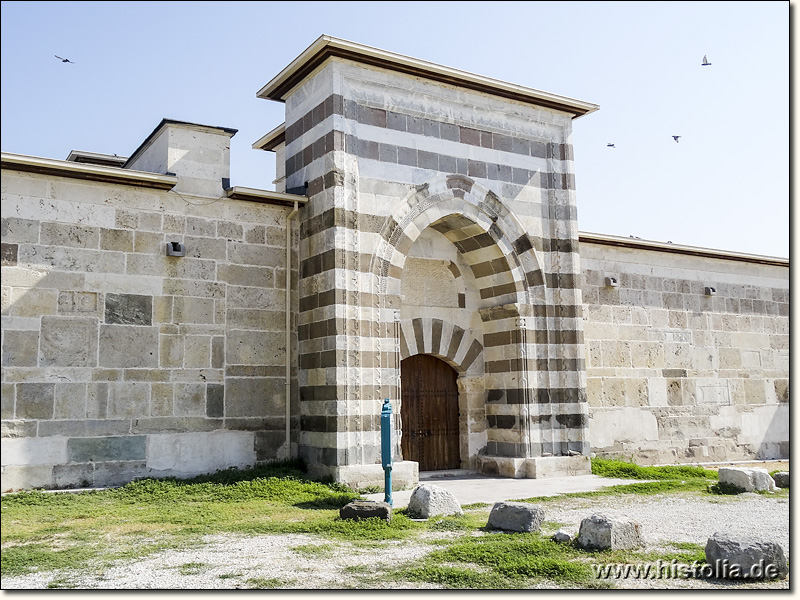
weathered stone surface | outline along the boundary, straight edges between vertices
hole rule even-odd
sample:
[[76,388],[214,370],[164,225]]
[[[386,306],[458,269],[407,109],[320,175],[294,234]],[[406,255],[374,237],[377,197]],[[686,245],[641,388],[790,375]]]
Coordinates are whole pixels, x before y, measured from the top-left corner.
[[408,513],[414,518],[421,518],[426,519],[432,516],[443,515],[463,515],[463,512],[458,501],[451,492],[440,487],[430,484],[423,484],[416,487],[413,491],[408,504]]
[[98,298],[98,294],[94,292],[87,292],[67,291],[65,292],[59,292],[58,299],[58,313],[63,315],[67,314],[81,316],[86,316],[97,313]]
[[84,383],[57,383],[55,389],[55,396],[54,419],[82,419],[86,417],[86,397],[87,385]]
[[220,384],[208,384],[206,390],[206,415],[210,417],[224,417],[224,385]]
[[[174,385],[174,412],[175,416],[202,416],[206,414],[206,384],[200,384],[182,383]],[[223,416],[221,414],[207,416]]]
[[775,484],[777,488],[789,488],[789,474],[788,470],[783,472],[774,473],[773,480]]
[[123,485],[133,480],[141,479],[152,475],[150,470],[144,461],[125,461],[121,462],[108,462],[96,464],[93,473],[93,487],[114,487]]
[[602,514],[594,514],[582,520],[579,530],[577,541],[581,547],[589,549],[628,549],[643,546],[641,535],[641,527],[639,523],[627,517],[613,517]]
[[[58,305],[58,293],[56,289],[19,287],[10,290],[10,297],[4,301],[4,308],[9,316],[32,318],[39,318],[46,315],[53,315],[57,313]],[[11,326],[12,329],[28,329],[28,327],[17,327]],[[2,282],[6,284],[6,277],[4,273]],[[5,326],[10,327],[10,323]]]
[[230,417],[243,417],[275,414],[283,408],[283,397],[285,393],[285,381],[277,377],[263,378],[259,377],[247,378],[236,378],[228,377],[225,381],[224,397],[225,401],[225,416]]
[[0,437],[5,441],[5,439],[25,438],[36,437],[37,433],[37,422],[26,420],[12,420],[4,418],[0,424]]
[[130,418],[144,417],[149,416],[150,385],[144,382],[129,382],[120,382],[110,383],[108,387],[108,392],[107,417],[112,419],[119,418],[125,419]]
[[77,420],[59,420],[39,422],[38,435],[43,438],[48,437],[72,437],[125,436],[130,432],[131,424],[130,420],[100,418],[96,419],[86,418]]
[[776,488],[775,483],[766,469],[762,468],[721,467],[718,471],[719,479],[720,483],[733,486],[745,492],[762,491],[774,491]]
[[370,518],[379,518],[387,521],[391,521],[392,508],[388,503],[376,501],[365,501],[357,500],[349,503],[340,509],[340,518],[358,521]]
[[70,462],[76,463],[89,462],[144,460],[146,456],[146,436],[120,436],[118,437],[83,438],[72,438],[67,441],[67,448]]
[[[272,460],[278,455],[280,449],[285,446],[285,432],[282,428],[280,431],[258,431],[254,433],[255,438],[254,442],[256,457],[256,461]],[[229,426],[226,421],[226,426]]]
[[21,383],[17,385],[16,396],[17,396],[16,405],[16,417],[19,419],[52,419],[54,412],[54,394],[55,384],[49,383]]
[[143,327],[116,325],[104,325],[100,327],[99,352],[101,366],[107,367],[152,368],[158,367],[159,347],[159,336],[157,327]]
[[42,317],[42,324],[39,355],[40,366],[87,367],[97,365],[97,331],[98,323],[96,319],[88,318],[53,317]]
[[82,463],[76,464],[55,465],[53,468],[53,474],[54,486],[58,489],[85,488],[93,486],[94,476],[94,463]]
[[100,249],[105,250],[127,252],[133,251],[133,232],[128,230],[110,229],[102,228],[100,231]]
[[489,516],[488,523],[489,527],[508,531],[523,532],[535,532],[539,531],[544,520],[544,509],[539,505],[526,503],[508,502],[499,502],[494,504]]
[[552,536],[552,539],[557,542],[564,543],[568,543],[572,541],[572,537],[570,533],[565,529],[561,528]]
[[708,539],[705,549],[706,561],[715,571],[716,576],[731,579],[761,579],[784,578],[788,573],[788,566],[782,547],[774,541],[759,538],[743,536],[736,536],[722,532],[716,532]]
[[5,382],[0,385],[0,418],[2,418],[2,424],[5,425],[6,420],[10,420],[14,418],[15,390],[14,384]]
[[148,296],[129,294],[106,294],[105,303],[105,321],[107,324],[128,325],[152,325],[152,306],[153,300],[152,296]]
[[18,244],[1,243],[0,246],[0,263],[3,266],[16,266],[18,258]]
[[184,337],[184,366],[187,368],[209,368],[211,361],[211,336],[188,335]]
[[58,223],[49,223],[45,222],[40,225],[40,243],[44,245],[55,246],[66,246],[80,248],[97,248],[99,241],[99,229],[94,227],[89,227],[72,224]]
[[177,323],[203,323],[208,324],[214,322],[214,300],[209,298],[192,298],[176,297],[173,302],[173,320]]
[[0,234],[5,242],[22,243],[37,243],[39,236],[39,222],[31,220],[11,217],[3,217],[0,223]]
[[37,349],[39,345],[39,332],[34,330],[7,330],[3,332],[2,351],[2,366],[25,367],[36,367],[38,362]]

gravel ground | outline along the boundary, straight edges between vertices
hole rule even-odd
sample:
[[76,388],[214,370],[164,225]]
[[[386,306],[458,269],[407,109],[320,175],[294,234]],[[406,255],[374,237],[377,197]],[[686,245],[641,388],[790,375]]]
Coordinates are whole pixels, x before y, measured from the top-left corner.
[[[375,566],[412,564],[435,548],[426,541],[455,534],[429,534],[426,540],[387,542],[369,546],[337,542],[310,535],[264,535],[260,536],[220,535],[204,537],[202,547],[182,550],[171,550],[134,562],[120,563],[116,566],[95,572],[65,573],[47,573],[2,578],[2,589],[41,589],[49,587],[64,587],[76,589],[231,589],[255,587],[273,587],[283,589],[311,589],[382,588],[387,585],[376,580]],[[706,496],[671,494],[656,496],[610,496],[552,501],[545,504],[547,532],[558,524],[575,534],[582,519],[595,512],[629,516],[641,523],[647,551],[665,547],[665,542],[692,542],[703,545],[715,531],[761,536],[779,542],[788,558],[789,547],[789,500],[753,494],[734,496]],[[779,581],[744,584],[711,580],[663,579],[614,580],[615,587],[645,589],[727,589],[732,588],[789,589],[789,578]],[[439,586],[410,583],[392,588],[432,589]]]

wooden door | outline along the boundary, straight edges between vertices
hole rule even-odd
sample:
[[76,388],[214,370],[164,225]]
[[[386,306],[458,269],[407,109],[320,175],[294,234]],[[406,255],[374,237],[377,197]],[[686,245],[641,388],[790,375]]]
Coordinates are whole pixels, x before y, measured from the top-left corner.
[[402,429],[401,448],[404,459],[418,462],[420,471],[460,469],[459,442],[459,422],[457,372],[445,362],[432,356],[419,354],[401,361],[401,382],[402,398],[401,409]]

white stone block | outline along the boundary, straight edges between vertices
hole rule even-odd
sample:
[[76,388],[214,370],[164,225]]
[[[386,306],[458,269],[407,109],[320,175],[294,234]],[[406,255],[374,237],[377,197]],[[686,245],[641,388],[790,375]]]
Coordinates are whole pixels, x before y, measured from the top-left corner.
[[204,432],[199,433],[161,434],[149,436],[147,450],[147,467],[155,471],[168,472],[177,475],[191,475],[211,472],[232,467],[246,468],[255,465],[253,432]]
[[8,465],[24,466],[33,465],[54,465],[66,463],[68,459],[67,444],[68,438],[59,436],[51,437],[21,438],[5,438],[0,446],[0,462],[4,467]]
[[608,410],[604,409],[595,409],[592,414],[589,426],[589,437],[592,448],[603,448],[612,446],[619,441],[639,442],[648,441],[654,441],[659,439],[658,426],[655,416],[647,410],[631,407],[626,407]]
[[719,483],[731,485],[745,492],[762,491],[775,491],[776,487],[774,481],[770,476],[767,470],[763,468],[749,468],[721,467],[718,471],[719,479]]

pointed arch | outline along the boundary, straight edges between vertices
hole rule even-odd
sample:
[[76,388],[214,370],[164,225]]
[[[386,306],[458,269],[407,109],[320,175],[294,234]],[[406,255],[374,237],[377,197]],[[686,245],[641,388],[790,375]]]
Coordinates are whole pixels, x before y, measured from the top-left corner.
[[527,304],[547,301],[543,273],[531,239],[517,218],[494,193],[468,177],[461,175],[438,176],[419,186],[402,201],[385,221],[380,234],[380,239],[371,266],[377,296],[385,300],[399,292],[399,276],[410,248],[425,228],[433,227],[454,243],[472,269],[480,288],[481,298],[486,301],[487,306],[512,303]]

